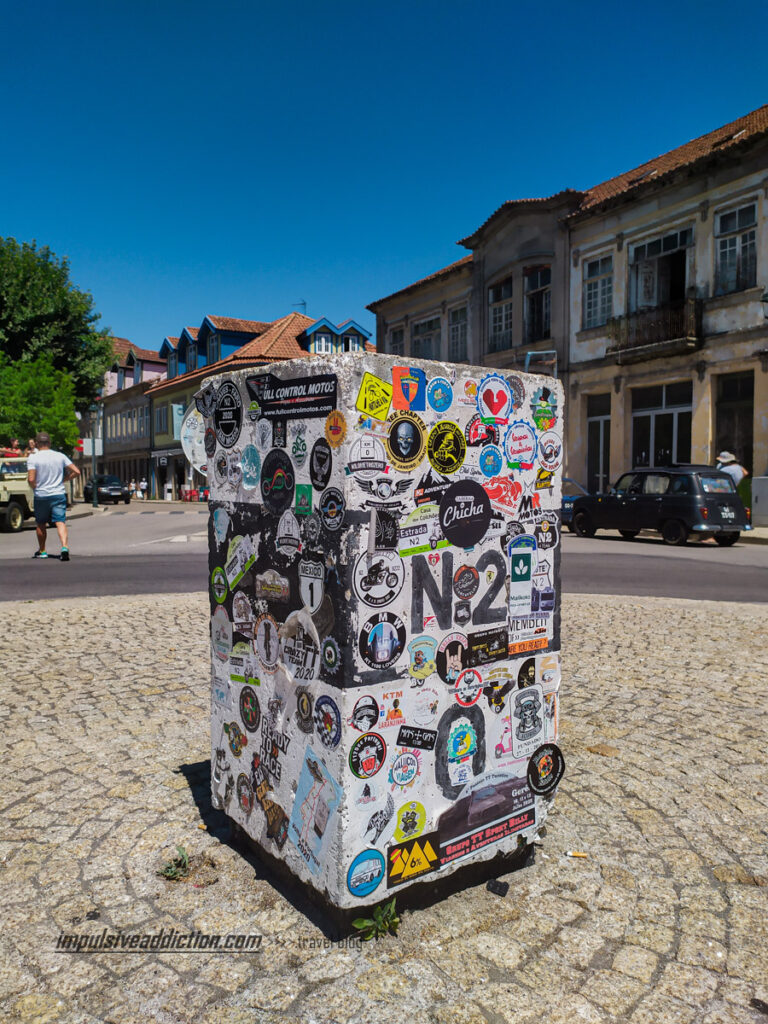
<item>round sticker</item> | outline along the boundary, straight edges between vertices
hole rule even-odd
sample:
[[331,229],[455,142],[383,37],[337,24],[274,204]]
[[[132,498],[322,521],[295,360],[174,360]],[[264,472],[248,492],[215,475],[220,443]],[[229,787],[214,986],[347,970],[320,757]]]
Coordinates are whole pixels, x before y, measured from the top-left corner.
[[274,514],[279,515],[291,506],[293,501],[295,478],[292,464],[289,457],[283,449],[272,449],[265,457],[262,468],[260,482],[262,498],[266,507]]
[[205,448],[205,422],[202,413],[192,404],[186,411],[181,427],[180,438],[185,457],[198,472],[206,473],[207,455]]
[[481,472],[483,476],[489,479],[499,475],[501,473],[504,462],[503,454],[500,448],[495,444],[490,444],[482,448],[478,459]]
[[204,448],[208,458],[212,458],[216,449],[216,433],[212,426],[205,429],[204,442]]
[[563,446],[561,437],[553,431],[549,430],[540,436],[538,443],[539,460],[543,469],[553,472],[561,465],[562,459],[562,450]]
[[378,733],[370,732],[358,738],[352,745],[349,756],[350,769],[357,778],[365,779],[373,777],[381,768],[386,758],[387,747],[383,738]]
[[313,697],[305,687],[299,687],[296,694],[297,708],[297,720],[300,730],[305,733],[311,734],[313,730],[313,708],[314,704]]
[[253,445],[249,444],[244,448],[241,459],[242,477],[243,485],[246,490],[253,490],[258,486],[261,466],[261,460],[257,448]]
[[346,436],[347,428],[346,421],[342,412],[338,410],[333,410],[327,415],[325,426],[325,437],[331,447],[335,449],[339,447],[343,442]]
[[396,842],[401,842],[420,836],[426,824],[426,812],[424,806],[415,800],[401,806],[397,811],[394,838]]
[[343,522],[345,509],[345,504],[342,492],[333,486],[325,490],[321,496],[319,506],[319,513],[322,524],[328,531],[335,532],[339,530]]
[[387,452],[393,465],[400,471],[408,471],[414,468],[422,461],[425,448],[425,425],[418,415],[407,410],[397,413],[389,419],[389,431],[385,441]]
[[291,455],[297,467],[301,468],[307,456],[306,431],[306,424],[302,423],[297,423],[292,426],[292,435]]
[[462,548],[470,548],[479,543],[487,532],[491,518],[491,505],[489,496],[478,482],[470,480],[463,480],[452,484],[442,496],[439,509],[439,520],[443,534],[450,544]]
[[555,744],[544,744],[537,749],[529,760],[527,772],[527,779],[529,787],[536,795],[547,796],[554,792],[563,776],[565,768],[564,759],[560,748]]
[[213,417],[217,441],[225,448],[231,448],[237,441],[241,432],[242,410],[242,400],[237,385],[231,381],[224,381],[219,388],[216,397],[216,406]]
[[475,413],[465,427],[465,438],[469,447],[480,447],[492,444],[498,444],[500,437],[499,428],[495,425],[491,423],[484,423],[479,413]]
[[481,382],[477,394],[477,405],[480,416],[485,421],[506,423],[512,409],[513,399],[510,387],[507,381],[497,373],[487,375]]
[[461,565],[454,574],[453,581],[453,589],[456,596],[462,600],[468,600],[475,596],[479,588],[479,572],[475,567],[467,565]]
[[439,413],[445,412],[451,405],[453,401],[453,388],[449,381],[444,377],[437,377],[430,380],[427,387],[427,399],[433,410]]
[[357,855],[350,866],[347,875],[347,886],[351,894],[357,897],[363,898],[369,895],[377,888],[384,878],[385,872],[385,861],[383,856],[377,849],[369,849]]
[[235,757],[240,757],[243,749],[248,743],[247,737],[242,731],[236,722],[224,723],[223,728],[228,737],[230,749]]
[[314,512],[305,518],[304,523],[304,534],[309,545],[316,545],[319,539],[321,528],[321,520],[318,513]]
[[536,458],[537,445],[535,429],[525,421],[519,420],[513,422],[506,430],[503,446],[508,467],[523,470],[532,469]]
[[336,673],[341,660],[341,653],[337,641],[332,637],[327,637],[322,641],[321,652],[322,664],[326,671],[332,675]]
[[386,472],[387,468],[386,456],[384,447],[378,439],[370,436],[364,436],[353,443],[350,450],[347,469],[357,477],[364,479],[371,479],[377,475]]
[[226,611],[223,607],[218,607],[213,614],[211,622],[212,643],[217,657],[222,661],[226,661],[232,649],[232,625]]
[[272,426],[268,420],[263,419],[258,421],[255,432],[256,438],[256,445],[261,453],[265,453],[272,445]]
[[401,591],[404,582],[405,572],[403,561],[394,551],[377,551],[373,556],[365,552],[359,556],[353,573],[353,584],[355,592],[360,600],[372,607],[381,607],[391,603]]
[[215,567],[212,572],[211,577],[211,586],[214,598],[217,604],[223,604],[226,599],[228,591],[228,582],[223,568],[219,567]]
[[226,452],[219,452],[214,459],[214,468],[216,479],[218,483],[224,483],[227,481],[228,473],[228,456]]
[[239,701],[240,714],[247,731],[252,733],[258,730],[261,718],[260,706],[258,700],[255,690],[249,685],[245,685],[242,689],[240,694]]
[[390,612],[382,612],[368,620],[362,629],[359,640],[359,653],[367,665],[372,668],[387,668],[393,665],[403,653],[406,635],[405,625],[399,617]]
[[443,681],[451,686],[455,684],[459,676],[467,666],[468,656],[468,643],[467,638],[463,633],[455,632],[445,637],[437,649],[436,659],[437,673]]
[[361,732],[366,732],[372,729],[374,725],[378,722],[380,710],[377,702],[371,695],[364,695],[355,703],[351,719],[351,723],[354,728]]
[[237,792],[238,804],[246,815],[250,815],[254,805],[254,793],[250,782],[248,778],[244,773],[239,773],[236,786]]
[[339,709],[335,702],[328,696],[322,696],[316,699],[313,716],[316,730],[323,745],[329,748],[337,747],[341,737],[341,717]]
[[230,485],[234,487],[238,487],[242,479],[241,451],[237,448],[233,448],[229,453],[227,467],[227,479]]
[[476,669],[470,668],[460,674],[456,682],[456,686],[454,694],[456,701],[462,707],[471,707],[478,701],[483,689],[483,678]]
[[257,620],[254,638],[254,647],[264,667],[269,671],[273,671],[278,663],[280,647],[277,624],[270,615],[263,615]]
[[389,772],[389,780],[393,786],[397,786],[404,789],[412,785],[419,773],[419,760],[417,754],[411,751],[403,751],[396,757],[391,766]]
[[288,509],[282,515],[279,521],[275,543],[276,550],[291,560],[299,550],[301,546],[301,533],[298,520],[292,510]]
[[429,461],[433,468],[440,473],[448,475],[457,471],[463,463],[466,455],[466,443],[464,435],[458,425],[450,421],[441,421],[434,426],[430,432],[427,447]]
[[317,490],[322,491],[326,488],[331,475],[332,467],[332,454],[330,444],[323,438],[318,438],[313,445],[310,457],[310,477],[313,487]]

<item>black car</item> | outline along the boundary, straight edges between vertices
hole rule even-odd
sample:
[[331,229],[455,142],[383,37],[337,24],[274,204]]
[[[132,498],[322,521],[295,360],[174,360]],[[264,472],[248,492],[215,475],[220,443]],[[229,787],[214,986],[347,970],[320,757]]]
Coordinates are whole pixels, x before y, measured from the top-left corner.
[[563,477],[562,484],[562,497],[561,518],[562,526],[568,528],[572,533],[574,529],[572,521],[573,517],[573,506],[578,497],[588,495],[590,492],[575,480],[569,477]]
[[[97,500],[101,503],[112,502],[117,505],[121,500],[129,505],[131,498],[130,488],[116,476],[103,474],[94,476],[97,487]],[[87,504],[93,501],[93,480],[89,480],[84,487],[84,499]]]
[[741,531],[752,530],[746,512],[730,476],[709,466],[697,465],[676,465],[634,470],[623,474],[608,493],[585,496],[577,499],[573,507],[573,528],[580,537],[592,537],[598,529],[618,530],[625,539],[634,539],[641,530],[658,530],[668,545],[684,545],[692,532],[704,537],[712,536],[720,546],[730,546],[738,540]]

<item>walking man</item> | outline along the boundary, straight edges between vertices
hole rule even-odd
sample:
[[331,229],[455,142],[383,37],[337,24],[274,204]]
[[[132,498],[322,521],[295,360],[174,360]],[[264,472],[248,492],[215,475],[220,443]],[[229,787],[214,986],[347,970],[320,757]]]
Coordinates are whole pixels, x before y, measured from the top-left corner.
[[66,523],[66,499],[65,482],[80,475],[80,470],[62,453],[51,449],[49,433],[41,432],[36,435],[37,450],[28,456],[28,481],[34,492],[34,510],[38,543],[38,550],[33,557],[38,558],[47,558],[46,543],[48,522],[55,526],[61,543],[61,561],[69,561],[69,551],[67,546],[68,534]]

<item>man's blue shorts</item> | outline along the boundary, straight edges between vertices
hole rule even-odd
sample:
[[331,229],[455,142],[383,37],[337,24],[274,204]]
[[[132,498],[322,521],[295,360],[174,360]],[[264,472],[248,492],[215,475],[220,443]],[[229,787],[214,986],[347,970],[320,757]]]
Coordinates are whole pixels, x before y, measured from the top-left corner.
[[49,523],[54,524],[59,522],[64,523],[66,520],[66,494],[49,496],[35,496],[34,501],[34,514],[36,523],[42,525]]

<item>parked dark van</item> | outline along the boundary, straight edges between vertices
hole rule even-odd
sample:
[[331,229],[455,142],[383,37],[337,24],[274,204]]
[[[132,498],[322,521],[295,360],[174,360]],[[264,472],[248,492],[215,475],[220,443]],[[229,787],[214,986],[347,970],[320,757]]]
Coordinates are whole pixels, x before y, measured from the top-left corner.
[[720,546],[730,546],[738,540],[741,532],[751,530],[747,514],[730,476],[712,467],[700,465],[678,465],[634,470],[622,475],[608,493],[577,497],[573,507],[573,528],[580,537],[592,537],[598,529],[618,530],[625,539],[634,539],[641,530],[658,530],[668,545],[684,545],[692,533],[705,537],[712,536]]

